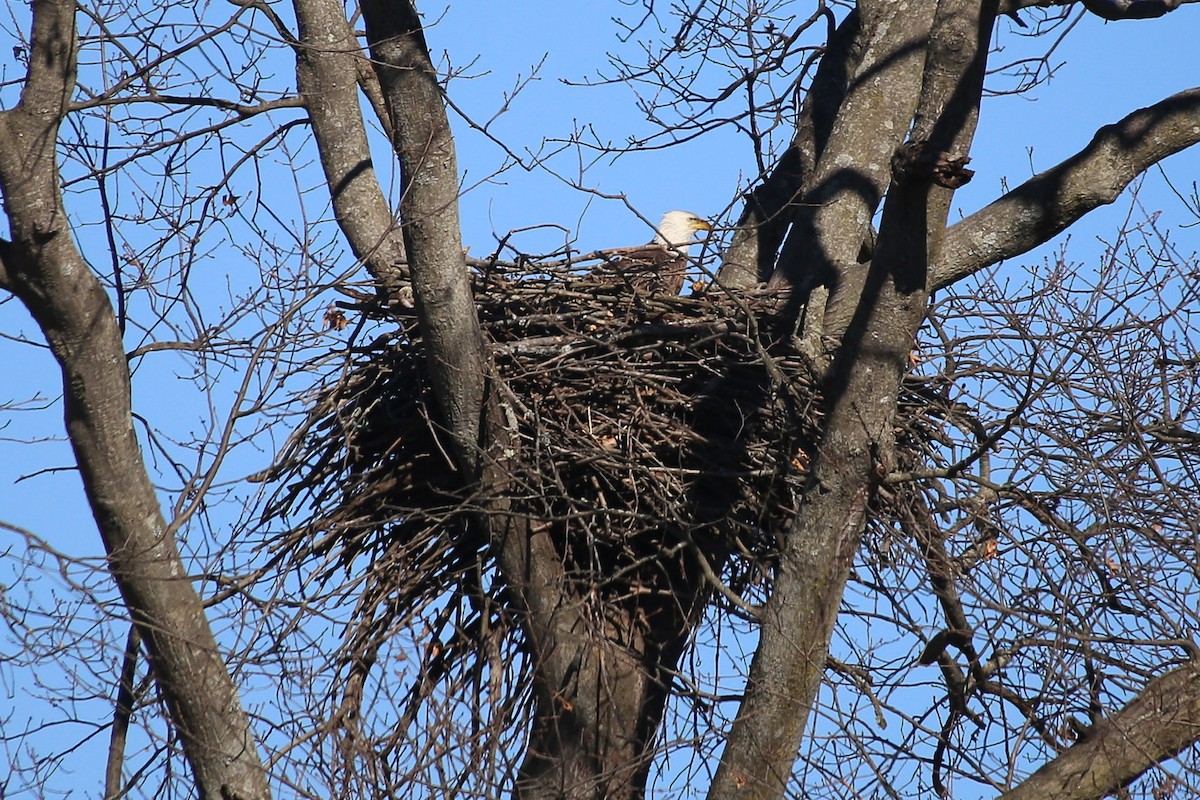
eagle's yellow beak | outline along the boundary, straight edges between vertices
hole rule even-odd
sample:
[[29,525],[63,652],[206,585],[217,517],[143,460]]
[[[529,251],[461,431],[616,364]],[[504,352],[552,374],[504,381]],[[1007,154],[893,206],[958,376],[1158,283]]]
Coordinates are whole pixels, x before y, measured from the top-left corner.
[[706,220],[698,218],[693,218],[692,222],[692,226],[695,231],[712,231],[712,225]]

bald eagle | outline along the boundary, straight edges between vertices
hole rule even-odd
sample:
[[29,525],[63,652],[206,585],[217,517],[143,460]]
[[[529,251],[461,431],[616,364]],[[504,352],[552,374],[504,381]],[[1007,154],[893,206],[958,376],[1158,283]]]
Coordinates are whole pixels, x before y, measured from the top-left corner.
[[697,232],[712,230],[710,223],[691,212],[675,210],[666,213],[658,224],[655,237],[648,244],[599,252],[605,262],[590,274],[603,278],[607,282],[625,282],[636,291],[678,295],[683,286],[687,268],[689,247]]

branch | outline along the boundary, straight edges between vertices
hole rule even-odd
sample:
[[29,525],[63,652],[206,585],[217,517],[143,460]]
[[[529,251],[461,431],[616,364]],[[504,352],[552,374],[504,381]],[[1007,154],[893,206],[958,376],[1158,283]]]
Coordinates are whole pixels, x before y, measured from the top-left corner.
[[737,224],[733,239],[723,256],[718,278],[723,287],[747,286],[767,280],[774,267],[776,255],[794,215],[794,207],[827,143],[833,122],[849,88],[848,79],[857,67],[862,53],[861,41],[865,37],[859,13],[852,11],[839,27],[834,28],[832,12],[826,11],[831,29],[812,86],[806,95],[797,128],[791,144],[762,182],[746,194],[746,203]]
[[1047,241],[1096,208],[1113,202],[1133,179],[1160,160],[1200,142],[1200,87],[1178,93],[1100,129],[1086,148],[1061,164],[1035,177],[948,229],[942,260],[933,273],[932,288],[941,289],[1002,260],[1020,255]]
[[[1112,21],[1127,19],[1145,19],[1161,16],[1185,3],[1200,2],[1200,0],[1085,0],[1084,6],[1092,13]],[[1069,5],[1076,0],[1003,0],[1000,4],[1000,14],[1012,16],[1021,9],[1038,7],[1043,8]]]
[[126,643],[114,706],[113,720],[105,772],[105,783],[104,796],[105,800],[117,800],[124,795],[122,777],[125,749],[130,722],[132,718],[136,699],[134,682],[141,643],[141,639],[136,625],[130,625]]
[[396,294],[407,282],[404,269],[405,251],[400,230],[390,203],[383,194],[372,160],[358,93],[362,58],[360,48],[339,0],[294,0],[299,40],[294,46],[298,87],[309,115],[337,220],[356,258],[362,262],[378,287],[388,295]]
[[[778,800],[785,797],[796,757],[824,672],[829,644],[851,564],[865,525],[880,432],[892,430],[891,415],[913,329],[925,312],[924,298],[901,297],[880,265],[872,264],[874,283],[848,299],[845,305],[865,309],[856,340],[871,342],[868,354],[856,359],[853,342],[839,352],[832,377],[823,388],[827,414],[813,470],[794,520],[780,533],[781,545],[773,589],[760,615],[760,635],[737,716],[730,726],[720,762],[707,794],[708,800]],[[874,10],[875,36],[854,78],[804,200],[819,203],[801,211],[779,261],[791,280],[852,263],[860,248],[864,230],[889,178],[889,159],[925,93],[922,86],[931,27],[940,5],[932,0],[900,7],[885,5]],[[954,40],[969,62],[974,49]],[[817,252],[795,252],[799,241]],[[947,11],[967,3],[945,3]]]
[[63,2],[34,2],[28,75],[17,108],[33,113],[51,114],[54,120],[61,120],[69,103],[76,72],[77,47],[73,11]]
[[1029,800],[1051,797],[1061,800],[1098,800],[1131,783],[1148,770],[1177,754],[1200,739],[1200,664],[1190,661],[1147,683],[1141,693],[1120,711],[1091,728],[1085,738],[1050,761],[1014,789],[1001,796],[1000,800]]
[[441,87],[429,54],[418,13],[409,0],[364,0],[362,7],[368,42],[392,122],[394,148],[400,161],[403,190],[400,205],[403,238],[409,260],[422,336],[426,344],[429,372],[442,422],[448,433],[455,460],[469,482],[478,478],[480,466],[479,439],[486,370],[483,343],[461,244],[458,202],[458,174],[454,141],[446,114]]
[[72,104],[71,108],[72,112],[101,107],[131,106],[137,104],[170,105],[189,107],[206,107],[228,112],[242,121],[279,109],[302,108],[305,104],[301,98],[286,96],[252,105],[243,104],[221,98],[202,97],[181,95],[162,94],[152,91],[146,95],[132,96],[115,96],[107,94],[93,99]]
[[871,24],[852,24],[864,10],[844,21],[840,36],[845,36],[843,63],[825,77],[820,70],[813,88],[822,92],[822,98],[813,101],[813,145],[819,155],[815,168],[806,180],[791,228],[784,241],[770,282],[810,289],[842,271],[853,269],[869,231],[872,219],[891,179],[890,158],[910,125],[918,97],[898,88],[909,83],[917,85],[928,30],[904,33],[912,38],[900,40],[896,32],[874,19]]
[[1182,0],[1083,0],[1084,7],[1090,12],[1107,20],[1113,21],[1127,19],[1146,19],[1160,17],[1176,9],[1180,4]]
[[0,237],[0,290],[12,292],[12,284],[8,273],[9,269],[9,262],[12,258],[11,251],[11,243]]

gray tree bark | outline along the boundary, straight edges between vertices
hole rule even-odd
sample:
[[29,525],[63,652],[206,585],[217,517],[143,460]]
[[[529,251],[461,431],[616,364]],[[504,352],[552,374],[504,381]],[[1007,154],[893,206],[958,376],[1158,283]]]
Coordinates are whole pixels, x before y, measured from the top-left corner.
[[405,288],[408,281],[403,237],[395,213],[382,192],[372,158],[359,96],[360,66],[364,60],[357,39],[346,18],[342,3],[329,0],[295,0],[294,5],[298,27],[298,40],[293,46],[297,63],[297,87],[308,113],[338,222],[355,256],[363,263],[381,291],[390,297]]
[[367,39],[392,124],[393,145],[400,162],[402,186],[400,216],[403,239],[410,264],[417,311],[426,348],[428,366],[449,449],[468,484],[478,476],[481,463],[480,429],[486,373],[486,358],[462,247],[458,208],[459,180],[455,149],[442,94],[415,6],[406,0],[366,0],[362,3]]
[[1133,179],[1163,159],[1200,142],[1200,88],[1193,88],[1176,94],[1100,129],[1083,150],[1051,169],[1041,173],[949,228],[943,255],[936,266],[932,288],[943,288],[999,261],[1025,253],[1061,233],[1093,209],[1114,202]]
[[[773,591],[766,606],[745,694],[708,796],[712,799],[782,799],[820,683],[848,572],[865,526],[867,507],[881,477],[892,467],[893,419],[908,356],[928,303],[928,271],[941,249],[952,190],[935,186],[931,175],[902,175],[892,166],[909,119],[914,119],[910,137],[936,155],[965,156],[973,137],[995,5],[967,0],[942,0],[938,3],[861,8],[867,35],[879,37],[869,46],[815,173],[808,223],[797,228],[783,251],[781,268],[798,275],[832,275],[833,285],[822,323],[824,335],[837,343],[824,389],[829,414],[803,502],[785,539]],[[856,263],[876,204],[890,182],[874,257],[866,269]]]
[[1014,789],[1001,795],[1000,800],[1039,800],[1044,797],[1059,800],[1098,800],[1111,795],[1160,763],[1178,754],[1196,742],[1200,728],[1200,670],[1192,660],[1153,680],[1124,708],[1087,731],[1083,739],[1043,766]]
[[[387,106],[403,177],[400,218],[437,405],[465,486],[481,488],[486,507],[478,522],[489,527],[502,573],[522,616],[529,650],[535,661],[535,723],[526,757],[517,777],[516,794],[522,798],[632,798],[642,796],[652,743],[670,687],[665,668],[674,664],[681,647],[660,645],[660,641],[678,642],[688,614],[661,614],[650,631],[636,626],[629,620],[594,614],[566,587],[561,556],[547,534],[511,512],[505,499],[509,477],[504,454],[510,450],[506,418],[500,399],[483,395],[489,365],[472,300],[459,236],[457,167],[444,103],[417,14],[411,3],[376,0],[362,3],[368,42]],[[323,0],[300,0],[306,6]]]
[[[1118,193],[1149,165],[1200,140],[1200,89],[1183,92],[1103,129],[1083,151],[949,229],[945,222],[952,192],[924,175],[898,175],[894,162],[906,136],[934,154],[963,157],[970,147],[993,8],[966,0],[917,0],[905,5],[867,0],[846,20],[829,43],[790,149],[747,206],[720,278],[729,288],[768,280],[810,287],[828,281],[828,304],[814,300],[804,323],[829,349],[818,354],[828,406],[827,426],[800,512],[788,532],[744,702],[710,793],[712,797],[782,797],[817,693],[847,576],[877,484],[891,467],[893,414],[914,333],[924,318],[929,292],[1040,244]],[[353,251],[385,293],[394,294],[411,278],[446,450],[481,502],[478,524],[487,526],[535,665],[535,725],[515,789],[520,798],[634,798],[641,797],[674,666],[703,597],[700,580],[646,625],[573,595],[551,536],[507,505],[508,410],[488,390],[491,368],[470,291],[458,220],[459,174],[443,98],[416,10],[409,0],[367,0],[362,5],[374,70],[370,73],[341,4],[333,0],[295,0],[297,84],[310,117],[337,218]],[[21,298],[40,325],[63,370],[67,428],[115,577],[136,622],[203,797],[257,800],[269,794],[251,730],[144,468],[130,416],[129,380],[119,327],[105,292],[73,245],[60,191],[55,145],[74,82],[74,6],[57,0],[35,0],[30,74],[19,106],[0,113],[0,184],[11,221],[12,241],[0,242],[0,286]],[[1196,740],[1200,691],[1194,666],[1185,665],[1152,682],[1136,699],[1006,797],[1101,797]],[[381,191],[370,153],[358,89],[385,113],[404,181],[398,215]],[[1178,3],[1135,1],[1088,5],[1132,18]],[[880,202],[886,203],[878,238],[870,226]]]
[[36,0],[33,5],[33,30],[28,77],[18,105],[0,113],[0,182],[13,240],[0,243],[0,286],[20,298],[40,327],[62,370],[66,427],[91,508],[108,555],[108,565],[145,644],[153,671],[192,770],[201,797],[228,800],[266,800],[270,795],[250,725],[206,619],[201,599],[192,585],[147,474],[132,423],[129,375],[119,326],[108,297],[75,246],[62,199],[56,152],[59,125],[68,112],[76,74],[75,4],[67,0]]
[[[915,332],[924,318],[929,291],[972,272],[1006,247],[1029,248],[1025,230],[1013,225],[1013,239],[980,237],[996,220],[1037,210],[1075,219],[1100,202],[1106,191],[1072,209],[1055,210],[1056,192],[1043,189],[946,230],[951,189],[934,185],[929,174],[898,180],[893,162],[906,135],[936,155],[966,156],[973,134],[994,7],[958,0],[922,0],[918,5],[864,4],[840,30],[823,63],[791,151],[754,199],[720,275],[725,286],[750,285],[776,271],[778,282],[806,283],[832,275],[829,303],[810,311],[811,324],[832,348],[827,371],[828,426],[801,513],[788,532],[774,591],[766,608],[748,690],[709,795],[713,797],[782,797],[822,675],[830,636],[872,493],[891,465],[891,431],[896,399]],[[508,473],[502,453],[511,445],[503,400],[485,392],[490,368],[471,298],[458,229],[458,179],[444,103],[413,4],[374,0],[363,5],[367,35],[403,174],[400,219],[441,420],[465,485],[477,487],[499,564],[522,620],[535,668],[535,724],[515,788],[521,798],[641,797],[677,649],[660,643],[682,640],[689,622],[687,612],[651,632],[590,607],[572,594],[550,535],[506,505]],[[338,122],[354,106],[349,59],[336,68],[330,64],[300,64],[301,81],[333,106],[326,124],[312,114],[332,190],[362,167],[365,144],[346,147],[353,156],[337,167]],[[320,38],[345,20],[326,0],[296,0],[304,42],[339,53],[349,34]],[[1164,149],[1151,135],[1126,166],[1136,171],[1191,142],[1182,127]],[[887,193],[883,222],[869,264],[862,263],[874,212]],[[342,223],[364,260],[377,235]],[[1151,124],[1184,123],[1190,113],[1186,100],[1175,115],[1154,116]],[[1142,119],[1121,134],[1134,150]],[[959,255],[981,239],[994,251]],[[789,224],[791,229],[777,263],[773,260]]]
[[849,88],[849,77],[858,69],[866,44],[860,14],[855,9],[832,33],[810,89],[805,98],[796,133],[789,147],[765,179],[749,193],[730,245],[723,254],[718,280],[724,288],[746,287],[769,280],[774,272],[779,249],[791,225],[803,211],[802,195],[826,146],[839,110]]

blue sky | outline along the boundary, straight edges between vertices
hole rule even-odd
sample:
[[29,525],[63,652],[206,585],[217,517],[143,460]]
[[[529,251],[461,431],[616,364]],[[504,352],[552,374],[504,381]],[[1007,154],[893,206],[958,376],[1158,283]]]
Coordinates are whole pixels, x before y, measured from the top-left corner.
[[[727,130],[666,150],[601,158],[569,148],[547,162],[550,170],[513,168],[489,179],[506,161],[505,151],[455,117],[461,171],[468,190],[462,201],[464,240],[475,257],[487,254],[504,232],[537,224],[557,227],[518,237],[526,250],[550,249],[571,238],[582,249],[638,243],[650,237],[645,223],[623,201],[599,195],[621,195],[645,218],[655,219],[666,209],[680,207],[713,217],[736,210],[736,198],[756,169],[747,138]],[[611,50],[636,60],[637,43],[619,43],[612,14],[637,15],[641,4],[512,2],[499,14],[495,4],[469,0],[441,10],[425,6],[431,49],[464,75],[451,82],[450,95],[476,122],[491,120],[512,88],[537,67],[537,75],[489,129],[516,152],[539,152],[583,126],[591,126],[601,140],[619,141],[649,130],[628,86],[586,87],[565,84],[612,72],[607,55]],[[955,212],[968,213],[997,196],[1005,179],[1010,187],[1083,147],[1097,127],[1200,81],[1196,51],[1200,36],[1200,5],[1187,5],[1162,20],[1113,24],[1085,15],[1052,55],[1054,78],[1028,96],[1001,96],[986,101],[973,154],[974,181],[957,194]],[[28,319],[12,300],[0,304],[0,358],[9,368],[0,386],[0,522],[30,530],[61,552],[94,559],[102,550],[63,439],[57,370]],[[182,361],[164,359],[135,377],[135,403],[149,425],[181,440],[204,433],[207,403],[227,401],[228,385],[199,397]],[[11,714],[0,718],[5,733],[69,712],[22,698],[40,680],[66,686],[72,679],[51,666],[39,675],[20,665],[0,663],[0,687],[15,700]],[[1129,209],[1124,197],[1071,230],[1072,257],[1082,260],[1095,256]],[[103,733],[74,761],[74,774],[60,773],[50,788],[78,797],[96,797]],[[1163,211],[1164,224],[1196,222],[1156,172],[1147,177],[1139,198],[1146,209]],[[232,304],[223,289],[254,278],[237,272],[237,253],[225,249],[228,273],[207,274],[204,302],[216,307]],[[203,554],[211,546],[198,531],[209,531],[218,541],[244,509],[214,507],[205,527],[191,532],[190,549]],[[1186,197],[1200,179],[1200,152],[1177,155],[1163,166]],[[0,530],[0,553],[10,549],[14,556],[0,563],[0,584],[15,585],[22,575],[16,556],[25,548],[21,538]],[[70,597],[71,588],[50,578],[33,591],[47,610]],[[79,242],[96,265],[108,263],[100,231],[80,229]],[[260,447],[232,466],[229,479],[266,465],[271,453]],[[1045,43],[1004,36],[1005,55],[1042,50]],[[161,457],[150,453],[169,500],[176,482]],[[1183,252],[1200,250],[1199,228],[1177,231]],[[275,75],[286,82],[291,66],[281,59]],[[280,186],[279,206],[291,208],[287,187]],[[1020,261],[1037,262],[1049,251],[1043,250]],[[113,593],[100,582],[94,590],[110,598]]]
[[[1194,84],[1198,15],[1187,5],[1164,19],[1112,24],[1086,14],[1053,53],[1054,78],[1028,96],[995,96],[985,103],[973,153],[976,179],[956,195],[956,208],[966,214],[999,195],[1003,177],[1012,185],[1082,148],[1098,127]],[[616,43],[606,4],[570,4],[550,10],[541,3],[515,3],[503,20],[488,20],[490,36],[472,35],[485,12],[474,3],[454,4],[429,33],[433,50],[454,50],[454,64],[472,62],[477,77],[452,83],[455,100],[477,120],[488,120],[500,106],[497,96],[540,62],[540,80],[529,85],[495,124],[499,137],[535,150],[543,139],[566,136],[575,124],[592,124],[610,142],[649,129],[632,105],[634,92],[624,86],[591,88],[562,85],[560,78],[578,82],[600,73],[612,75],[605,53],[612,51],[636,60],[636,47]],[[670,207],[685,206],[712,217],[732,204],[737,186],[756,171],[747,137],[724,131],[671,149],[602,159],[585,171],[583,184],[600,192],[625,195],[644,216],[653,217]],[[637,242],[645,237],[644,225],[618,201],[601,199],[572,189],[542,171],[503,174],[503,185],[485,185],[469,190],[463,201],[466,242],[484,248],[493,235],[533,224],[553,223],[578,232],[585,247]],[[499,150],[458,123],[461,166],[470,186],[503,163]],[[993,57],[992,65],[1045,50],[1045,39],[1021,39],[1005,33],[1000,39],[1005,51]],[[528,30],[559,30],[569,46],[549,49],[512,47]],[[578,178],[573,152],[551,162],[559,173]],[[1197,170],[1184,168],[1180,179],[1185,183]],[[996,88],[1012,84],[995,78]]]

